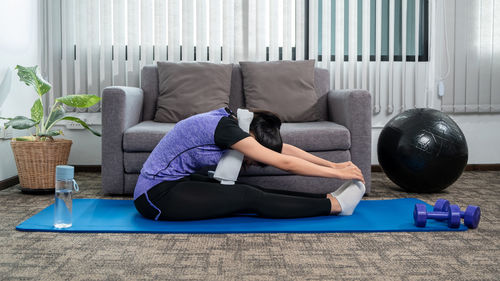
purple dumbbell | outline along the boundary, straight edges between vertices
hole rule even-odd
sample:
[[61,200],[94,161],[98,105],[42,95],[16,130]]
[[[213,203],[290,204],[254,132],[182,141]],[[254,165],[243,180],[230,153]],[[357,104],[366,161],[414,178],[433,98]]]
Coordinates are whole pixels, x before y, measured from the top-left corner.
[[427,219],[448,220],[448,226],[451,228],[459,228],[461,220],[460,215],[460,208],[456,205],[450,205],[449,212],[427,212],[426,205],[422,204],[416,204],[413,213],[415,224],[418,227],[425,227]]
[[[460,211],[460,217],[464,219],[464,224],[469,228],[473,229],[477,228],[478,225],[480,220],[481,213],[480,206],[468,205],[465,211]],[[435,204],[433,210],[436,212],[448,212],[450,207],[450,204],[448,200],[444,199],[438,199]]]

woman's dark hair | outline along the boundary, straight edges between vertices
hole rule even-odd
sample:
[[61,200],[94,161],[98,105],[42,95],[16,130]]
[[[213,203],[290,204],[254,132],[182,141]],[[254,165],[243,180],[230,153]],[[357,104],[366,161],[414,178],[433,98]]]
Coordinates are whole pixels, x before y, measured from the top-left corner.
[[[250,109],[250,111],[254,113],[253,119],[250,125],[249,131],[254,135],[256,140],[262,145],[267,148],[275,151],[281,154],[283,143],[280,132],[281,122],[282,124],[280,117],[276,114],[272,112],[264,110]],[[258,162],[257,161],[257,165],[263,167],[268,165]]]

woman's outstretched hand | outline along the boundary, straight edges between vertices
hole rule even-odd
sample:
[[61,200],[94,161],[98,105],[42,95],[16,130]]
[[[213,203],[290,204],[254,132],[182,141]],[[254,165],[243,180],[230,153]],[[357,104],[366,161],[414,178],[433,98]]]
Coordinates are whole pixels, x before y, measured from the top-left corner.
[[351,161],[347,161],[345,162],[337,163],[333,163],[332,161],[331,166],[331,167],[337,169],[342,169],[347,167],[350,166],[354,165]]
[[[350,165],[346,165],[345,167],[341,168],[337,168],[340,175],[340,179],[350,180],[353,179],[362,181],[365,185],[365,181],[361,171],[358,167],[351,162],[349,160]],[[348,163],[346,162],[345,162],[341,164]]]

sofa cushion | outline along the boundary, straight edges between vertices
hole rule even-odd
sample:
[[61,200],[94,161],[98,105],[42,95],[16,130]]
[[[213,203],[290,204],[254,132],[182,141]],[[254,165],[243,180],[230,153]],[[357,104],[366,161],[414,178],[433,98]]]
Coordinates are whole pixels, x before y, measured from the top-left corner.
[[246,106],[250,108],[268,110],[277,113],[284,122],[305,122],[318,120],[317,107],[318,96],[316,95],[314,83],[314,60],[307,61],[286,61],[264,62],[240,62],[242,72]]
[[[150,155],[150,152],[124,152],[124,169],[127,174],[138,174],[141,170],[144,163]],[[274,167],[270,166],[263,168],[256,166],[250,166],[248,169],[240,171],[240,176],[258,176],[281,175],[289,175],[290,173],[281,170]],[[350,152],[347,150],[337,150],[335,151],[329,151],[311,152],[311,154],[330,161],[337,162],[343,162],[351,160],[350,156]],[[216,166],[204,169],[206,173],[209,170],[215,170]]]
[[341,150],[348,150],[351,146],[351,138],[349,130],[344,126],[328,121],[320,121],[316,122],[292,123],[283,123],[280,130],[282,136],[283,142],[296,146],[306,151],[318,151]]
[[123,147],[124,151],[141,152],[151,152],[156,146],[166,133],[172,129],[175,125],[175,123],[163,123],[151,121],[145,121],[131,127],[125,131],[123,139]]
[[167,123],[176,122],[196,114],[201,113],[228,106],[231,82],[231,76],[233,68],[232,64],[221,64],[197,62],[171,63],[173,62],[158,62],[159,90],[159,95],[157,101],[157,108],[154,121]]
[[[283,123],[280,131],[282,136],[283,142],[296,146],[306,151],[349,150],[351,145],[350,138],[350,133],[346,127],[329,121],[320,121],[316,122],[290,123]],[[151,152],[163,137],[167,133],[175,126],[175,123],[163,123],[151,121],[144,121],[126,130],[124,134],[123,143],[123,150],[129,152]]]

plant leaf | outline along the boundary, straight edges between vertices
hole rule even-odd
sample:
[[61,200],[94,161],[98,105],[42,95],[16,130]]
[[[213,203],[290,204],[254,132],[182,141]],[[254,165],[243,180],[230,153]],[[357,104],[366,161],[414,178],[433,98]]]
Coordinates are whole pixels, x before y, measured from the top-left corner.
[[55,136],[63,134],[62,133],[62,131],[60,130],[57,131],[51,130],[45,133],[38,134],[39,137],[51,137]]
[[29,86],[33,86],[37,92],[39,96],[43,96],[46,93],[51,89],[51,85],[40,76],[37,73],[37,66],[29,67],[25,67],[18,65],[14,68],[18,70],[18,74],[20,81],[24,82],[25,84]]
[[31,119],[35,121],[35,122],[39,122],[42,119],[43,115],[43,107],[41,102],[40,99],[37,99],[34,103],[31,109]]
[[59,105],[55,107],[51,113],[48,119],[45,127],[47,128],[47,129],[52,127],[54,123],[56,123],[60,120],[65,116],[65,112],[64,108],[60,105]]
[[83,127],[91,132],[95,135],[97,136],[101,136],[101,133],[98,132],[89,127],[84,121],[76,117],[71,116],[67,116],[61,119],[62,120],[67,120],[72,121],[78,123],[83,126]]
[[35,141],[36,139],[36,137],[34,136],[22,136],[24,137],[19,137],[13,138],[17,141]]
[[101,98],[95,95],[69,95],[56,99],[56,101],[72,107],[83,108],[90,107],[98,103],[101,99]]
[[9,121],[5,123],[5,127],[6,129],[10,126],[15,129],[27,129],[32,127],[38,124],[38,122],[23,116],[16,116]]

